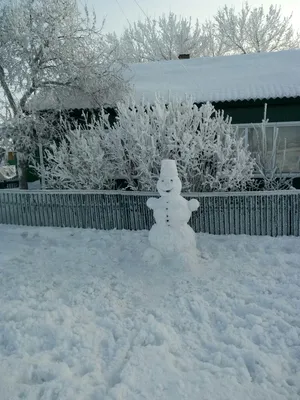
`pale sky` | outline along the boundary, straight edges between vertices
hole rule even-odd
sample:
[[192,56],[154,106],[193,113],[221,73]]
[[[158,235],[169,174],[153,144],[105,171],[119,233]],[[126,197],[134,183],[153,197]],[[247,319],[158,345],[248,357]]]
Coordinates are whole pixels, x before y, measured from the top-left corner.
[[[94,7],[98,21],[102,21],[103,17],[106,17],[105,31],[116,31],[119,35],[124,28],[133,22],[139,19],[146,19],[141,9],[150,17],[157,17],[163,13],[168,13],[171,11],[179,15],[197,18],[202,22],[214,15],[218,9],[222,7],[226,4],[229,6],[233,6],[237,9],[241,8],[243,1],[237,0],[219,1],[221,0],[129,0],[78,0],[82,3],[87,3],[88,7]],[[297,31],[300,30],[300,0],[283,0],[279,1],[265,0],[247,0],[251,6],[258,6],[263,5],[266,10],[272,4],[281,5],[283,15],[289,15],[293,12],[293,23]]]

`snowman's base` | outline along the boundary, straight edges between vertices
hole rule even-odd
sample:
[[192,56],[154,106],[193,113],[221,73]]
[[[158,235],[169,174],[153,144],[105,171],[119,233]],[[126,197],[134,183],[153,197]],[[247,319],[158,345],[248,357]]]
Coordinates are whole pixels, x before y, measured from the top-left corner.
[[164,256],[173,255],[181,253],[189,253],[195,249],[196,249],[196,240],[195,233],[191,227],[186,223],[184,223],[175,227],[164,224],[159,224],[155,223],[151,228],[149,234],[149,240],[151,247],[157,250]]
[[156,249],[151,247],[146,249],[143,256],[143,261],[150,265],[156,265],[160,263],[164,259],[168,260],[172,260],[175,262],[187,267],[195,267],[198,263],[199,251],[195,248],[190,249],[183,252],[176,252],[172,254],[168,253],[166,254],[162,254]]
[[143,257],[143,261],[147,263],[148,264],[153,265],[157,264],[161,261],[162,257],[161,253],[157,250],[153,248],[148,248],[144,253]]
[[192,249],[189,251],[182,252],[178,254],[178,258],[179,262],[185,266],[190,267],[194,267],[198,264],[198,260],[199,252],[197,249]]

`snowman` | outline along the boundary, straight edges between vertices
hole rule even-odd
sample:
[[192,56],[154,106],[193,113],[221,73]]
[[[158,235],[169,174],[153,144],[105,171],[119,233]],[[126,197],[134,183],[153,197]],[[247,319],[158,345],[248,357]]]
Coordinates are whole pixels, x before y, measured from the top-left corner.
[[195,199],[187,200],[180,195],[181,191],[181,182],[178,175],[175,161],[167,159],[161,161],[161,170],[159,179],[157,183],[157,189],[161,197],[159,198],[149,198],[146,204],[154,213],[155,224],[152,227],[149,233],[149,240],[151,247],[147,249],[144,255],[144,261],[151,263],[158,263],[162,256],[169,258],[174,256],[185,262],[189,262],[197,257],[198,252],[196,246],[195,232],[188,224],[192,212],[197,210],[199,206],[199,202]]

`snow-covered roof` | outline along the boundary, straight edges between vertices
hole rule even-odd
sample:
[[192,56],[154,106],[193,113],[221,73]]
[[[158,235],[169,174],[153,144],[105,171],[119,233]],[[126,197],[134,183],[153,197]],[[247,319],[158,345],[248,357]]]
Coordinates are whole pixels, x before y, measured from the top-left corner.
[[196,102],[210,102],[279,98],[288,97],[288,98],[300,96],[300,49],[276,52],[214,57],[208,57],[180,60],[162,61],[131,65],[126,77],[130,77],[135,90],[136,99],[144,98],[149,101],[154,101],[157,92],[167,98],[171,96],[183,97],[190,94]]
[[54,88],[48,88],[40,91],[29,100],[27,106],[27,110],[35,110],[58,109],[67,109],[96,108],[100,106],[91,97],[79,90],[63,87],[56,87]]
[[[158,93],[167,99],[171,96],[182,98],[187,95],[192,96],[196,102],[208,102],[278,98],[300,96],[300,49],[268,53],[262,53],[214,57],[210,57],[132,64],[124,71],[124,78],[133,85],[135,96],[138,101],[143,97],[148,101],[153,101]],[[68,88],[61,87],[45,90],[36,94],[28,103],[28,109],[35,110],[47,109],[98,108],[100,104],[84,93]]]

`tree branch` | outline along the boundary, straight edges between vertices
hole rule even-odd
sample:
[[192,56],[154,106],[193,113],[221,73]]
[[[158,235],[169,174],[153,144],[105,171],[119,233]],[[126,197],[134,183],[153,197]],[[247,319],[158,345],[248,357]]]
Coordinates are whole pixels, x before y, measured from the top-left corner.
[[51,86],[55,86],[72,87],[77,87],[74,85],[72,85],[72,82],[63,82],[48,80],[49,81],[44,81],[39,85],[40,87]]
[[73,87],[75,88],[77,86],[73,85],[71,86],[71,82],[66,82],[66,83],[55,81],[48,80],[50,81],[45,81],[38,85],[32,85],[23,95],[20,101],[20,106],[23,111],[24,111],[25,105],[27,101],[31,95],[33,93],[40,87],[53,86]]
[[22,110],[23,112],[27,101],[31,94],[35,92],[36,88],[36,87],[31,86],[23,95],[20,101],[20,106]]
[[12,94],[6,81],[5,76],[4,70],[2,66],[0,64],[0,83],[2,87],[10,105],[13,111],[14,115],[17,115],[18,111],[18,109]]

